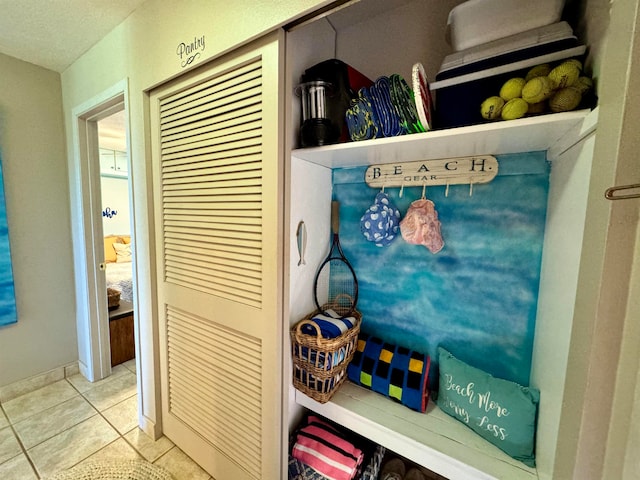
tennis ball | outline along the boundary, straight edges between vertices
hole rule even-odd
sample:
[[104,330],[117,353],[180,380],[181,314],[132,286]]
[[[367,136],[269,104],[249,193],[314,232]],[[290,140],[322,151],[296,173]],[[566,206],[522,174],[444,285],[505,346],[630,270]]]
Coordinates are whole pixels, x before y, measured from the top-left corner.
[[522,98],[528,103],[533,104],[541,102],[549,98],[553,94],[554,86],[552,81],[547,76],[541,76],[539,77],[534,77],[526,83],[522,90]]
[[549,106],[552,112],[561,112],[574,110],[580,103],[582,98],[581,92],[571,86],[557,91],[549,101]]
[[528,104],[528,109],[527,114],[533,115],[538,114],[544,113],[547,109],[547,105],[545,101],[544,101],[532,104]]
[[571,87],[576,89],[583,95],[589,91],[593,88],[593,82],[591,78],[583,76],[580,76],[577,81]]
[[527,82],[533,78],[540,76],[547,76],[551,70],[550,64],[542,64],[534,67],[529,70],[525,77],[525,81]]
[[521,98],[513,98],[506,103],[502,109],[501,116],[503,120],[512,120],[517,119],[523,117],[527,113],[529,104]]
[[496,119],[500,116],[502,110],[505,102],[501,97],[497,96],[492,96],[483,101],[481,105],[481,114],[483,118],[491,120]]
[[570,59],[565,61],[562,63],[566,63],[575,65],[578,69],[580,71],[584,70],[583,69],[583,66],[581,61],[577,59]]
[[523,78],[512,78],[505,82],[500,90],[499,95],[503,100],[507,101],[521,96],[522,89],[526,82]]
[[568,62],[564,62],[553,69],[552,69],[548,76],[548,77],[553,83],[555,88],[559,89],[571,86],[577,81],[580,75],[580,70],[572,63]]

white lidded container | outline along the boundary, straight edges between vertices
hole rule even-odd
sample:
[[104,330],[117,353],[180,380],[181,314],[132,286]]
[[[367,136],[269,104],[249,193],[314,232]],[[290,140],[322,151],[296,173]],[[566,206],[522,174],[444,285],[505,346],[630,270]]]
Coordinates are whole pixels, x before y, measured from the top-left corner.
[[535,1],[527,0],[469,0],[451,9],[448,19],[448,28],[451,45],[455,51],[465,50],[469,48],[529,30],[555,23],[560,20],[564,5],[564,0],[539,0]]
[[527,58],[536,57],[578,46],[578,40],[571,27],[567,22],[562,21],[557,23],[537,28],[486,43],[464,50],[451,53],[445,57],[440,70],[434,80],[438,81],[462,75],[508,64]]

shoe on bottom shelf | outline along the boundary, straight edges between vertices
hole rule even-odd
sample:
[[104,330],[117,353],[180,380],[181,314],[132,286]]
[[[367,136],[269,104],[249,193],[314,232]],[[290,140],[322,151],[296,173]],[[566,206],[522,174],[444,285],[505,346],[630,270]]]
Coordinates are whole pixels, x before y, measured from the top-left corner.
[[407,473],[403,480],[427,480],[427,478],[421,471],[416,468],[411,468]]
[[382,467],[380,474],[380,480],[403,480],[405,477],[406,468],[403,461],[397,457],[386,462]]

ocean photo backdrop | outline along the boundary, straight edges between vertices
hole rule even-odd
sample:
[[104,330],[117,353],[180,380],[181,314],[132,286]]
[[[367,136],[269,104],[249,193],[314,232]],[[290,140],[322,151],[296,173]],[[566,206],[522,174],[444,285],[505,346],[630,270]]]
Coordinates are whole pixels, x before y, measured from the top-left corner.
[[8,227],[6,211],[6,207],[4,187],[4,179],[2,167],[2,158],[0,155],[0,252],[3,252],[0,256],[0,327],[18,322],[17,321],[17,315],[14,284],[12,267]]
[[[543,151],[523,154],[498,156],[499,173],[491,183],[474,185],[472,197],[466,185],[450,186],[448,197],[443,186],[426,187],[426,197],[435,203],[445,244],[440,253],[432,254],[425,246],[408,244],[399,236],[389,247],[379,247],[365,239],[360,229],[360,219],[380,190],[371,188],[364,182],[365,167],[334,169],[333,178],[333,197],[340,202],[340,240],[346,256],[351,261],[359,280],[358,310],[363,314],[362,330],[395,344],[429,354],[435,367],[437,347],[442,346],[460,359],[497,377],[529,385],[549,182],[549,166]],[[422,196],[422,187],[405,188],[401,199],[398,187],[385,189],[403,217],[411,203]],[[437,368],[432,368],[429,385],[435,388]]]

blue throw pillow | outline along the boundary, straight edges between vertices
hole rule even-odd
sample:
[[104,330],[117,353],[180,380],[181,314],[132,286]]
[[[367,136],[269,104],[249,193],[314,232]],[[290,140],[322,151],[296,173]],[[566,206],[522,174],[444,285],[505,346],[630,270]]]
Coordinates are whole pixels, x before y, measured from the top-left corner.
[[365,334],[361,332],[359,336],[356,351],[352,360],[347,369],[348,378],[353,382],[390,398],[414,410],[424,413],[428,402],[428,377],[430,365],[430,359],[428,355],[413,351],[403,347],[390,344],[379,338]]
[[439,363],[439,389],[437,403],[442,410],[460,421],[512,457],[531,467],[535,467],[535,436],[539,391],[533,388],[524,387],[516,383],[494,377],[455,358],[451,353],[440,347],[438,351]]

